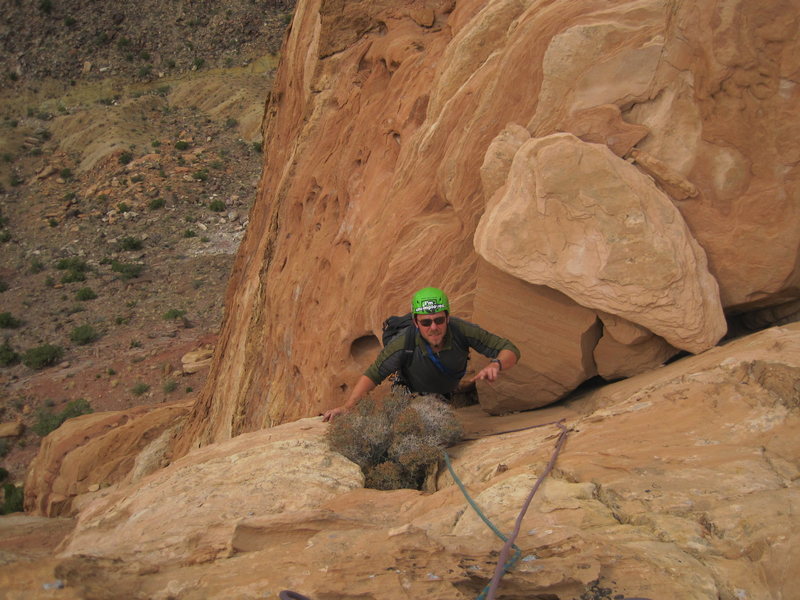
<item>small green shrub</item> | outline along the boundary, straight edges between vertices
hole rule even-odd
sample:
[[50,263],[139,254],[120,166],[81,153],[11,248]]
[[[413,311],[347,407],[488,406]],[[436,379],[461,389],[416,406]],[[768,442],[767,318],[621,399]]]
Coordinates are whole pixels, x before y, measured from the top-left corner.
[[56,269],[66,271],[62,278],[62,283],[68,283],[85,281],[86,277],[85,274],[89,269],[88,264],[83,260],[77,257],[71,257],[67,258],[61,259],[56,263]]
[[230,116],[227,120],[226,118],[225,127],[229,129],[238,126],[238,122],[235,118],[231,117]]
[[159,197],[153,199],[149,202],[148,207],[151,210],[156,210],[160,209],[164,207],[166,203],[164,199]]
[[79,345],[86,345],[94,342],[100,337],[100,333],[90,324],[85,324],[74,328],[70,334],[70,341]]
[[142,382],[140,382],[131,387],[131,391],[135,396],[139,396],[149,391],[151,386]]
[[4,312],[0,314],[0,328],[8,329],[11,328],[18,328],[22,323],[21,321],[12,316],[11,312]]
[[68,402],[64,410],[60,414],[64,421],[70,418],[92,413],[93,410],[89,402],[84,398],[80,398]]
[[123,151],[119,156],[118,160],[120,164],[125,165],[129,164],[133,159],[133,155],[132,153],[128,151]]
[[95,299],[99,296],[89,287],[84,287],[79,289],[78,289],[75,295],[76,300],[81,301],[86,301]]
[[60,177],[63,179],[70,179],[73,177],[73,173],[71,169],[69,168],[62,168],[59,172]]
[[84,272],[89,270],[88,264],[83,260],[77,257],[71,257],[67,258],[61,259],[55,265],[57,270],[66,270]]
[[69,270],[62,276],[61,281],[63,283],[82,282],[86,280],[85,272],[73,270]]
[[172,320],[180,318],[186,314],[186,310],[175,309],[173,308],[164,313],[163,318],[165,320]]
[[129,212],[132,208],[127,204],[128,203],[122,202],[117,205],[117,210],[121,213],[125,213]]
[[2,293],[8,290],[9,286],[8,287],[8,283],[1,279],[0,280],[0,293]]
[[189,142],[181,140],[175,143],[174,146],[177,150],[184,151],[182,150],[187,150],[190,146]]
[[195,171],[192,175],[193,178],[198,181],[206,181],[208,178],[208,170],[206,169],[202,169]]
[[48,344],[44,344],[30,349],[25,352],[22,357],[22,361],[24,365],[35,370],[39,370],[55,364],[60,361],[63,355],[63,350],[60,346]]
[[12,239],[12,235],[11,234],[8,230],[2,230],[4,231],[0,231],[0,243],[5,243],[11,240]]
[[36,258],[31,261],[31,263],[28,271],[32,274],[37,274],[45,270],[45,265],[41,259]]
[[3,484],[4,499],[2,507],[0,507],[0,514],[4,515],[23,511],[24,501],[24,491],[22,486],[16,486],[10,482]]
[[197,58],[193,61],[193,65],[194,69],[198,70],[202,68],[205,64],[205,60],[202,58]]
[[117,261],[112,261],[111,266],[112,271],[118,273],[123,280],[127,280],[137,278],[141,275],[141,273],[144,268],[144,264],[128,263],[124,263]]
[[89,403],[85,398],[80,398],[75,400],[68,402],[64,410],[59,413],[54,413],[42,408],[37,411],[36,420],[31,428],[36,433],[42,437],[47,435],[62,425],[67,419],[83,415],[92,413],[93,409]]
[[169,379],[163,383],[162,387],[163,393],[168,394],[173,392],[178,388],[178,384],[175,380]]
[[20,356],[12,347],[8,339],[5,339],[2,345],[0,345],[0,366],[7,367],[20,363]]
[[223,212],[227,207],[225,202],[219,199],[214,199],[209,205],[209,210],[216,212]]
[[256,142],[252,142],[251,147],[253,151],[257,153],[261,153],[263,150],[263,143],[259,141],[254,141]]
[[190,238],[195,237],[198,235],[197,234],[194,230],[190,229],[186,229],[183,234],[184,239],[185,238]]
[[119,241],[119,249],[123,251],[137,251],[142,249],[144,245],[143,239],[131,236],[128,236]]
[[423,482],[429,466],[436,463],[441,455],[443,448],[461,439],[462,431],[451,407],[433,396],[416,397],[395,390],[381,402],[375,402],[370,398],[363,399],[354,411],[339,416],[332,423],[327,434],[328,441],[332,449],[342,454],[360,466],[365,475],[366,486],[378,489],[419,488]]
[[53,5],[52,0],[39,0],[38,7],[40,11],[46,14],[50,14],[53,9]]

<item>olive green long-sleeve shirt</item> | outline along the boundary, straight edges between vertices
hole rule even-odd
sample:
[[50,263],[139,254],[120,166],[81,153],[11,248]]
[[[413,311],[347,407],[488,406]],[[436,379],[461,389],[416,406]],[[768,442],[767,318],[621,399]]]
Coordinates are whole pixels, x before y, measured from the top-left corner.
[[414,352],[408,365],[404,367],[405,343],[406,335],[403,331],[388,343],[364,374],[377,385],[392,373],[401,371],[406,383],[412,391],[419,393],[431,393],[448,394],[455,390],[466,370],[470,347],[488,358],[495,358],[502,349],[511,350],[519,360],[520,352],[516,346],[508,340],[491,333],[472,323],[455,317],[450,317],[442,351],[434,354],[444,371],[440,369],[430,357],[431,348],[416,330]]

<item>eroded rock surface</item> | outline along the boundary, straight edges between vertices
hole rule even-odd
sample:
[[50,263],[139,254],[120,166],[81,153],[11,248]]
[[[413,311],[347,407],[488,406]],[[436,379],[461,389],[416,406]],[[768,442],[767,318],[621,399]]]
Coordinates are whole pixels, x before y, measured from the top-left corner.
[[[602,389],[565,404],[505,417],[487,417],[477,406],[459,412],[470,439],[449,450],[454,469],[486,516],[502,531],[509,533],[526,496],[551,457],[559,429],[549,422],[562,418],[570,431],[553,473],[544,482],[525,517],[517,543],[523,558],[501,582],[501,596],[578,598],[596,587],[629,597],[707,599],[793,597],[793,582],[785,576],[800,569],[800,535],[794,518],[800,498],[797,488],[800,459],[800,324],[769,330]],[[264,597],[287,588],[317,599],[355,595],[384,598],[474,598],[491,577],[500,541],[470,508],[445,469],[440,469],[435,492],[364,490],[357,466],[325,450],[323,422],[314,417],[202,448],[132,486],[120,486],[85,507],[62,550],[57,574],[84,597],[199,598]],[[506,433],[532,424],[542,427]]]
[[142,406],[128,411],[101,412],[70,419],[43,440],[39,452],[29,468],[25,482],[25,510],[30,513],[47,516],[67,516],[75,514],[77,507],[72,506],[78,496],[100,490],[120,481],[140,478],[169,464],[170,458],[169,441],[175,427],[182,423],[191,407],[189,401],[153,407]]
[[[478,321],[475,300],[479,286],[474,234],[492,196],[507,180],[504,164],[520,140],[563,140],[563,131],[581,137],[580,147],[607,146],[606,153],[646,185],[636,195],[648,207],[625,220],[622,203],[612,209],[622,228],[607,229],[596,189],[584,182],[598,210],[573,206],[582,216],[582,233],[608,237],[571,240],[565,251],[567,231],[552,223],[551,239],[528,240],[536,249],[516,248],[521,258],[536,252],[571,256],[570,268],[553,273],[545,285],[557,290],[571,290],[576,272],[616,289],[585,287],[576,302],[638,323],[663,341],[650,348],[646,365],[658,364],[666,345],[695,352],[711,347],[725,331],[721,311],[784,303],[797,296],[798,209],[796,131],[800,125],[797,48],[798,7],[789,2],[748,6],[734,0],[719,3],[651,0],[559,3],[468,0],[456,2],[331,3],[312,0],[298,6],[265,114],[265,173],[229,287],[228,314],[205,391],[178,451],[319,412],[342,402],[360,373],[363,348],[380,338],[380,325],[388,314],[403,314],[413,289],[435,284],[449,291],[456,315]],[[566,377],[522,356],[526,368],[566,390],[597,356],[604,366],[586,371],[621,376],[620,358],[640,351],[640,347],[586,348],[583,359],[559,362],[581,366]],[[526,323],[514,321],[497,333],[514,338]],[[575,163],[564,163],[563,179],[580,181]],[[560,342],[543,336],[539,342],[556,356]],[[591,262],[589,248],[608,248],[605,259]],[[522,244],[500,231],[495,245]],[[624,243],[611,243],[611,237],[624,233]]]
[[669,198],[654,186],[652,180],[615,155],[604,145],[586,143],[569,134],[557,134],[524,142],[515,155],[505,186],[499,190],[481,219],[475,237],[476,250],[492,264],[521,279],[561,291],[583,306],[614,314],[645,327],[678,348],[698,352],[713,346],[727,331],[716,281],[708,272],[705,255]]

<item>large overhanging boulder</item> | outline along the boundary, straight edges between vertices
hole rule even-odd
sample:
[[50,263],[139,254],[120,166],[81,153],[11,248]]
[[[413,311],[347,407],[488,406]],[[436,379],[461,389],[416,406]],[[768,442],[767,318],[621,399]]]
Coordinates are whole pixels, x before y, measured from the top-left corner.
[[695,353],[712,347],[727,331],[716,281],[708,271],[706,257],[670,199],[656,187],[651,179],[602,145],[587,143],[568,133],[527,140],[516,152],[505,185],[496,192],[474,235],[476,250],[491,264],[525,281],[559,290],[581,305],[623,317],[652,331],[676,347]]

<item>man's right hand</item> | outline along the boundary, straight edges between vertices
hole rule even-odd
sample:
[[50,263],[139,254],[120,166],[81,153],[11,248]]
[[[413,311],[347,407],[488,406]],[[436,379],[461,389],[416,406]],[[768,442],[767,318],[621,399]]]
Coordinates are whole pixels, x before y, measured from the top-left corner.
[[332,421],[335,417],[348,411],[349,410],[346,404],[338,407],[331,409],[323,413],[323,422],[327,422]]

